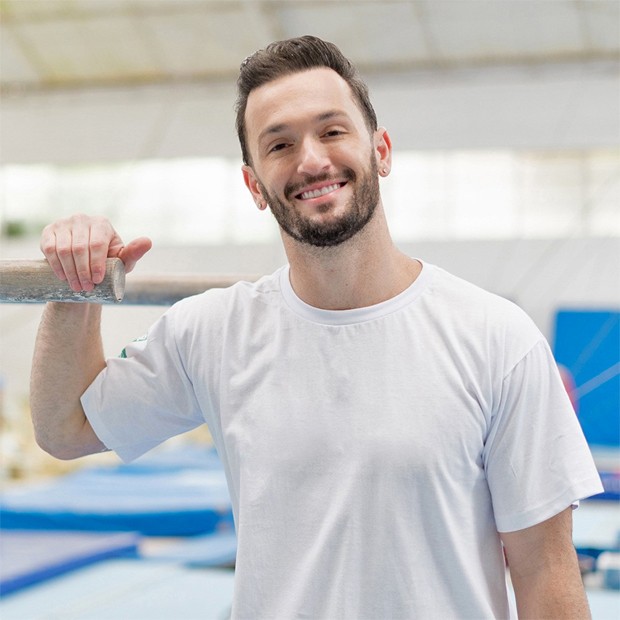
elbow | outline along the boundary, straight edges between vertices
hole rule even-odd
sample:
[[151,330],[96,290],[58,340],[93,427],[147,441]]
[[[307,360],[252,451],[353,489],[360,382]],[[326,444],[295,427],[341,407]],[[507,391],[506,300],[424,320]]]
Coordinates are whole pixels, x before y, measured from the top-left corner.
[[51,437],[46,433],[39,431],[40,432],[35,431],[35,439],[38,446],[45,452],[56,459],[66,461],[78,458],[84,455],[77,447],[67,442],[55,437]]
[[34,437],[37,444],[42,450],[56,459],[65,461],[72,460],[100,451],[106,448],[96,438],[92,432],[88,432],[90,428],[85,418],[79,423],[74,421],[64,425],[58,422],[53,423],[45,416],[38,416],[33,408],[33,419]]

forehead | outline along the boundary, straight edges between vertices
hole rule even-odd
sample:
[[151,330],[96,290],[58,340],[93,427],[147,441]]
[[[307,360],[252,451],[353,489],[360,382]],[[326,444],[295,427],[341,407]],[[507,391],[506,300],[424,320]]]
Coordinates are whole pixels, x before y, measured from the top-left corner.
[[354,122],[363,123],[363,117],[355,101],[349,85],[334,71],[328,68],[317,68],[284,76],[260,86],[251,92],[248,99],[245,115],[247,133],[250,140],[255,139],[263,132],[270,127],[291,125],[318,117],[326,111],[337,111],[347,116]]

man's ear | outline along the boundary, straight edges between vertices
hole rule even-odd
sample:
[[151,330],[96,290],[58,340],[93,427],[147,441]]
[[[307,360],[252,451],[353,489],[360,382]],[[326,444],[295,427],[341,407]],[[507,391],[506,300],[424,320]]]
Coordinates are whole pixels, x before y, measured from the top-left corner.
[[267,206],[266,200],[263,196],[256,176],[252,168],[247,165],[242,165],[242,171],[244,182],[251,194],[255,203],[260,210],[264,210]]
[[377,168],[381,176],[387,176],[391,169],[392,142],[386,129],[380,126],[374,134],[374,146],[377,165]]

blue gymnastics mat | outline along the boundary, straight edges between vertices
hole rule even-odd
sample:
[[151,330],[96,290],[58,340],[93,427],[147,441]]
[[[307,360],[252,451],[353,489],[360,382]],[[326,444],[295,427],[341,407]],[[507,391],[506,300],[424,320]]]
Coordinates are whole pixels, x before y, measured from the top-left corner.
[[191,620],[226,620],[229,616],[233,593],[234,571],[209,569],[192,569],[174,564],[125,559],[102,562],[65,575],[19,592],[0,601],[0,619],[5,620],[48,620],[52,619],[73,620],[170,620],[174,619]]
[[164,451],[129,465],[91,468],[41,483],[19,485],[0,494],[0,521],[3,529],[16,529],[94,531],[102,532],[123,531],[138,532],[147,536],[190,536],[225,530],[233,530],[232,509],[223,468],[214,451],[206,448],[185,448],[172,451]]
[[13,531],[2,530],[0,534],[0,598],[17,591],[68,572],[109,558],[136,557],[138,548],[139,536],[130,533],[120,534],[96,534],[92,533]]

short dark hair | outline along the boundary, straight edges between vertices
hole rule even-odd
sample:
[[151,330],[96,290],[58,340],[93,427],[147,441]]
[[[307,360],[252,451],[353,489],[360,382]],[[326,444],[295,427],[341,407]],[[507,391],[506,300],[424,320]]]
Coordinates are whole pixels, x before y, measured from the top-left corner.
[[249,95],[251,91],[271,81],[287,75],[312,69],[324,67],[332,69],[345,80],[351,89],[354,98],[363,114],[370,132],[377,130],[377,117],[369,98],[368,88],[353,65],[334,44],[310,35],[300,37],[275,42],[256,52],[244,60],[240,67],[240,73],[237,81],[236,126],[244,163],[249,165],[251,160],[246,140],[245,112]]

